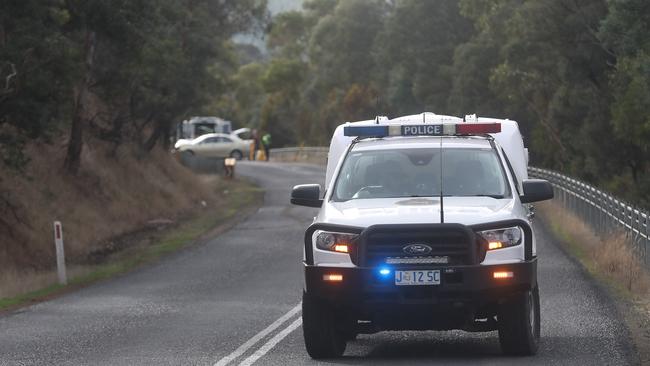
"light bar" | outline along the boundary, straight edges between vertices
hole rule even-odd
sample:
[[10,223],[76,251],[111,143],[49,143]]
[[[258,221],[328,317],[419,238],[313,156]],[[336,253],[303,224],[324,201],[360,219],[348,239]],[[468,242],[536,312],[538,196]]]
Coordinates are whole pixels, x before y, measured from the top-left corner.
[[382,137],[389,136],[388,129],[389,126],[345,126],[344,129],[344,135],[347,136],[370,137]]
[[461,135],[481,134],[492,133],[497,133],[501,132],[501,123],[465,123],[463,124],[456,124],[456,134]]
[[352,137],[376,137],[399,136],[444,136],[467,135],[475,135],[501,132],[501,123],[462,123],[460,124],[430,124],[408,125],[385,125],[363,126],[344,126],[344,135]]

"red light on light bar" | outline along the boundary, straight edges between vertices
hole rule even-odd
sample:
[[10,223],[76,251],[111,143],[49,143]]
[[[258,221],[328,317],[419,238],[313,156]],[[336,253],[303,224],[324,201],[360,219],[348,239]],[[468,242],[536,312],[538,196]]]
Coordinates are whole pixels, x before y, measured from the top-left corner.
[[478,134],[497,133],[501,132],[501,123],[463,123],[456,125],[456,134],[468,134],[466,135],[474,134]]

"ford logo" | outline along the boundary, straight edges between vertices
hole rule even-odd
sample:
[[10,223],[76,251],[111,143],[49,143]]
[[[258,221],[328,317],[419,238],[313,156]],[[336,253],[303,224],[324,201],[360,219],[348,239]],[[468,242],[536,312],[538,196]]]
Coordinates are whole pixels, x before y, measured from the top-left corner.
[[425,244],[421,244],[417,243],[419,244],[411,244],[404,247],[403,246],[403,250],[406,254],[413,255],[425,255],[431,253],[432,249],[431,247]]

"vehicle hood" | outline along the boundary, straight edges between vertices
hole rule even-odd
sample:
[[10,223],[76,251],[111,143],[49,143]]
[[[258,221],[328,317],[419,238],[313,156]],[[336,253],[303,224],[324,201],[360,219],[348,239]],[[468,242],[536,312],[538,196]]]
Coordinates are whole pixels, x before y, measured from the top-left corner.
[[189,145],[191,144],[192,140],[186,139],[180,139],[178,140],[177,140],[174,146],[174,148],[178,149],[179,148],[182,146]]
[[240,128],[235,130],[230,133],[236,135],[237,135],[243,132],[250,132],[250,128],[249,128],[243,127],[245,128]]
[[[380,199],[358,199],[341,202],[329,202],[325,203],[316,221],[326,223],[360,227],[366,227],[377,224],[440,223],[440,198],[384,198]],[[471,225],[511,219],[517,215],[513,213],[515,200],[511,198],[499,199],[488,197],[445,197],[443,203],[445,223],[459,223],[467,225]]]

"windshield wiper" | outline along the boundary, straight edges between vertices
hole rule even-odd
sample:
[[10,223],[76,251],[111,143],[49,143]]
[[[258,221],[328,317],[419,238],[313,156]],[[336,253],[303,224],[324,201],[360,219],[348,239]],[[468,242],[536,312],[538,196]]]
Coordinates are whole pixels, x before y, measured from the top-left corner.
[[476,194],[474,195],[470,195],[468,196],[475,197],[489,197],[497,199],[502,199],[506,197],[504,195],[496,194]]

